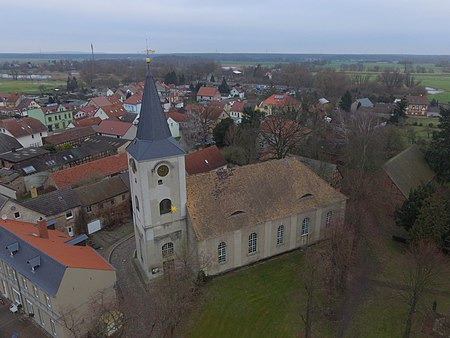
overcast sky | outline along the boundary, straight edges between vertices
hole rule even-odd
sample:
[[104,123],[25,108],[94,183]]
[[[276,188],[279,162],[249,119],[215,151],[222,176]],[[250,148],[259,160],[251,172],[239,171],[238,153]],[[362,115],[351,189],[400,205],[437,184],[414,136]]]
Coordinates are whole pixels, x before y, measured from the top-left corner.
[[134,53],[145,51],[147,38],[150,48],[160,53],[195,52],[318,53],[407,54],[450,54],[450,0],[444,0],[277,0],[243,0],[239,1],[195,0],[36,0],[2,0],[0,25],[2,36],[0,46],[0,53],[74,51],[90,52],[91,41],[96,52]]

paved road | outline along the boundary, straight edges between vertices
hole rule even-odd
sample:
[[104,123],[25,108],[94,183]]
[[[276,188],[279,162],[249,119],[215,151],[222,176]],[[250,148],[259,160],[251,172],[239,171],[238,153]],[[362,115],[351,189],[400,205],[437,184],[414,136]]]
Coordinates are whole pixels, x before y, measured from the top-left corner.
[[151,322],[149,318],[150,307],[149,296],[144,286],[142,281],[139,277],[133,262],[133,254],[135,250],[135,237],[132,236],[116,247],[111,256],[111,264],[116,268],[119,290],[120,301],[125,313],[127,320],[127,325],[123,337],[128,337],[132,338],[139,337],[149,337],[151,330]]
[[47,335],[39,328],[31,322],[32,319],[23,314],[15,313],[11,313],[8,308],[9,304],[0,304],[0,337],[10,338],[14,333],[19,334],[20,338],[24,337],[43,338],[50,337]]

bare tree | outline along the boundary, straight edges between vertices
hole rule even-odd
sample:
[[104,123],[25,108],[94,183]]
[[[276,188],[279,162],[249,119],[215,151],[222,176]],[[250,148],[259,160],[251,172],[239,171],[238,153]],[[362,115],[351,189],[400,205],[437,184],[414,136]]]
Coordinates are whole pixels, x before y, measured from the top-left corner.
[[208,105],[207,107],[199,106],[194,109],[190,109],[186,114],[187,119],[185,129],[183,132],[184,138],[188,146],[192,147],[198,144],[205,144],[212,140],[212,130],[216,123],[218,115],[220,115],[219,108],[214,106]]
[[399,70],[392,70],[386,69],[385,71],[378,76],[378,81],[385,87],[388,92],[391,92],[396,89],[400,88],[403,84],[404,77],[403,74],[401,74]]
[[310,132],[310,129],[305,127],[296,121],[295,115],[285,111],[280,111],[274,113],[263,122],[261,123],[260,130],[260,137],[267,147],[270,154],[274,157],[278,159],[284,158],[295,149],[299,147],[303,141]]
[[427,290],[434,288],[438,285],[439,279],[446,280],[445,276],[448,275],[448,263],[447,258],[443,255],[439,249],[433,242],[418,242],[410,248],[405,257],[404,272],[404,280],[405,286],[401,293],[402,297],[408,305],[408,311],[403,334],[403,338],[409,338],[411,335],[411,331],[414,315]]
[[305,338],[312,338],[312,325],[316,299],[319,292],[323,287],[324,276],[327,269],[327,261],[324,256],[324,251],[317,245],[305,249],[305,255],[304,259],[305,263],[303,271],[305,272],[300,276],[306,293],[305,313],[300,315],[305,326],[304,334]]

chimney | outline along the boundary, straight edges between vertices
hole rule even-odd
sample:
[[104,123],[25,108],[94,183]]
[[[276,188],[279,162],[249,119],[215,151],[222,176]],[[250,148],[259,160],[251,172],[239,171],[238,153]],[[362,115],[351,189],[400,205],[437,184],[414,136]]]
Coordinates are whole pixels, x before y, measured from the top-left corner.
[[48,233],[47,224],[46,220],[41,217],[40,217],[38,221],[37,220],[37,225],[39,233],[39,237],[42,238],[47,238],[48,240],[49,236]]
[[31,186],[30,190],[31,194],[31,198],[34,198],[38,196],[37,188],[33,186]]

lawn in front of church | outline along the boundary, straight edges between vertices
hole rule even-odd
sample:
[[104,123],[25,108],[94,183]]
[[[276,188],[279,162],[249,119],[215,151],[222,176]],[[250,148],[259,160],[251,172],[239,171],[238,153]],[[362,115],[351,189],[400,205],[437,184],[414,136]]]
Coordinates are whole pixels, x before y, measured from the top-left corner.
[[[301,281],[301,272],[303,264],[303,254],[302,250],[298,250],[215,278],[207,284],[199,307],[193,314],[185,335],[190,337],[298,337],[302,335],[304,326],[300,315],[304,310],[305,301]],[[332,323],[328,322],[320,325],[314,325],[314,331],[317,337],[333,335]]]

